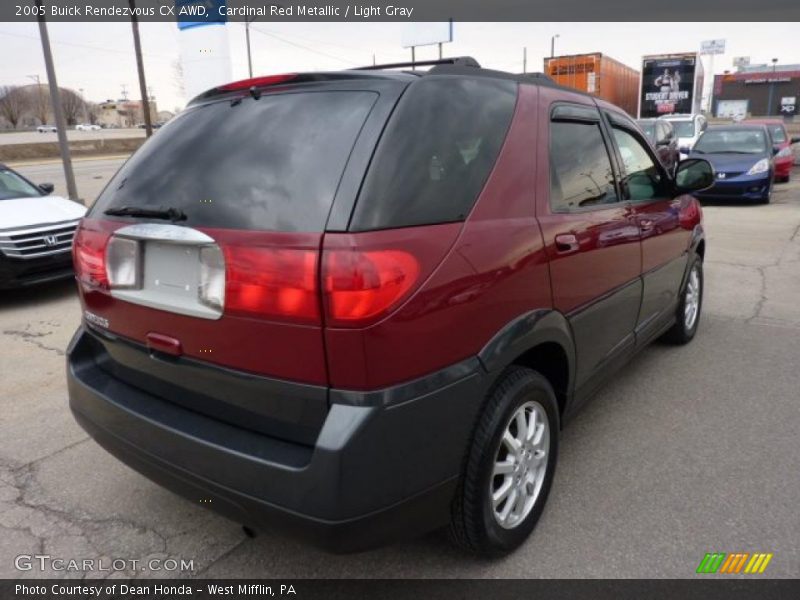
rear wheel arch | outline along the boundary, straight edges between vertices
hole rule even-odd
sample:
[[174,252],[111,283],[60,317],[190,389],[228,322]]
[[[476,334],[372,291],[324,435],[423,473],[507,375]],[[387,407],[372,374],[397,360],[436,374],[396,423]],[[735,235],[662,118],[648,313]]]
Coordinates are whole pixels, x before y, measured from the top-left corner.
[[575,348],[570,326],[565,316],[556,310],[544,309],[529,312],[519,316],[504,326],[481,350],[478,357],[486,371],[498,377],[511,365],[527,367],[536,371],[546,378],[555,391],[560,414],[563,415],[572,393],[575,369]]

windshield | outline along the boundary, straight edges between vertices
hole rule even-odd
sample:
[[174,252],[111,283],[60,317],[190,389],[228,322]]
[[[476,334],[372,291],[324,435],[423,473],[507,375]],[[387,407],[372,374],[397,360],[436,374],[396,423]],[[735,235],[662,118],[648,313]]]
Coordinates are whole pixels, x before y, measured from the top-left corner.
[[655,124],[651,122],[639,122],[639,126],[652,143],[655,141]]
[[723,153],[764,154],[767,148],[764,132],[760,130],[752,130],[743,129],[739,130],[708,130],[703,134],[695,145],[693,151],[706,154]]
[[250,230],[319,232],[324,229],[337,187],[358,134],[378,96],[375,92],[349,91],[324,91],[275,94],[220,101],[189,109],[168,123],[125,164],[109,183],[96,202],[91,214],[98,217],[108,210],[126,207],[151,210],[173,209],[186,215],[186,225]]
[[0,169],[0,200],[43,196],[40,190],[13,171],[4,169]]
[[671,121],[671,122],[678,138],[690,138],[694,137],[695,133],[695,127],[694,122],[690,120],[691,121]]

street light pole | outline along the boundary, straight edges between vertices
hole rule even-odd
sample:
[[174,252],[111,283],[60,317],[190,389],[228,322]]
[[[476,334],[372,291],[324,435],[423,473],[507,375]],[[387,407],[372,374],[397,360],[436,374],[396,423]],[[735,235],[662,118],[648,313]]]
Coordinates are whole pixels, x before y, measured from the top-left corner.
[[778,61],[778,58],[771,58],[772,66],[772,79],[770,82],[768,98],[767,117],[772,115],[773,102],[775,78],[776,69],[776,65]]
[[554,58],[555,39],[560,37],[560,34],[556,34],[551,37],[551,58]]
[[68,193],[68,197],[74,201],[82,203],[78,196],[72,165],[66,132],[66,128],[62,105],[60,97],[50,45],[48,33],[45,21],[42,0],[36,0],[36,5],[39,10],[38,22],[52,104],[59,145]]
[[131,21],[132,25],[137,66],[140,91],[146,134],[148,138],[152,135],[152,124],[150,112],[150,104],[147,92],[147,88],[144,71],[139,32],[138,20],[135,9],[135,0],[129,0],[129,4],[131,11]]

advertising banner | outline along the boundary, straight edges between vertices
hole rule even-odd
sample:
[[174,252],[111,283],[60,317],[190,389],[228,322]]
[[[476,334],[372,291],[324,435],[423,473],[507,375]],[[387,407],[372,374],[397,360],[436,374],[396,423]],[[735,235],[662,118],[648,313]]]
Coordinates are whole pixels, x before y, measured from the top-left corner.
[[696,56],[680,56],[682,57],[644,58],[642,68],[642,80],[640,118],[653,118],[668,114],[691,114],[693,110],[693,98],[696,68]]

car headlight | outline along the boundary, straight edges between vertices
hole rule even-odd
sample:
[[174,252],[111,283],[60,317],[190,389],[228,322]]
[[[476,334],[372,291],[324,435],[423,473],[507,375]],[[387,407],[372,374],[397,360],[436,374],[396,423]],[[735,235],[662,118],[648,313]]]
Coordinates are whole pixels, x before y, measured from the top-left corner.
[[747,174],[750,175],[754,175],[766,172],[769,170],[769,161],[766,159],[761,159],[751,167]]
[[792,152],[790,147],[786,147],[781,150],[776,154],[776,158],[786,158],[792,156]]

